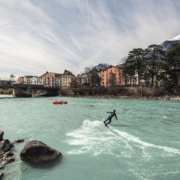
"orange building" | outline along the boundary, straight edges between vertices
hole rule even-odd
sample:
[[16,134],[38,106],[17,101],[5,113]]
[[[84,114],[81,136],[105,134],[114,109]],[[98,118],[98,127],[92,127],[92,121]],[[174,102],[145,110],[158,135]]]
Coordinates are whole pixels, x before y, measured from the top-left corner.
[[122,68],[115,66],[111,66],[105,69],[100,71],[99,73],[101,80],[101,86],[107,87],[110,86],[117,86],[124,85],[123,75],[123,71]]

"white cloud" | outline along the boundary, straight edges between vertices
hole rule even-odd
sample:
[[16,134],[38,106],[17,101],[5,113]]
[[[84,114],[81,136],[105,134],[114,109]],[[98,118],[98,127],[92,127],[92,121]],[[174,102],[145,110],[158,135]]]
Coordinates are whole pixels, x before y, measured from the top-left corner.
[[53,1],[49,0],[43,1],[24,0],[26,1],[12,0],[0,0],[0,60],[1,64],[0,69],[0,77],[9,76],[10,72],[18,76],[30,74],[35,75],[40,75],[47,71],[62,73],[66,68],[76,74],[82,72],[84,68],[90,65],[96,65],[101,62],[107,63],[115,65],[119,63],[122,57],[127,56],[128,52],[134,48],[140,47],[145,48],[150,44],[159,43],[167,39],[170,39],[179,34],[180,24],[179,25],[180,13],[180,4],[175,0],[171,1],[167,0],[162,1],[150,0],[152,1],[133,0],[112,0],[111,3],[107,0],[59,0]]

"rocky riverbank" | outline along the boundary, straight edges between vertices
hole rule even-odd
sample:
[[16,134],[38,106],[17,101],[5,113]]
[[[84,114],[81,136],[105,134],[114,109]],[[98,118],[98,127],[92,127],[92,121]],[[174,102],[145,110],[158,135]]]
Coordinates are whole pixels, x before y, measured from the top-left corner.
[[[62,156],[62,153],[47,145],[40,141],[34,140],[35,141],[28,142],[24,147],[20,153],[20,157],[22,161],[24,161],[33,165],[43,165],[45,164],[54,162]],[[15,161],[14,153],[15,151],[15,143],[19,143],[24,142],[24,139],[19,139],[15,140],[12,144],[9,139],[5,139],[3,138],[4,134],[4,131],[0,131],[0,180],[4,179],[5,177],[5,173],[4,175],[3,170],[6,166],[6,165]]]
[[[120,86],[118,87],[79,87],[75,88],[67,87],[63,87],[59,89],[59,95],[61,96],[80,97],[92,97],[109,98],[113,97],[118,98],[124,98],[129,99],[127,98],[134,99],[150,99],[169,100],[179,100],[180,94],[180,87],[177,87],[173,89],[169,90],[167,89],[169,88],[161,87],[138,87],[140,86],[132,87]],[[0,94],[12,94],[11,90],[5,89],[7,90],[0,89]],[[36,95],[38,98],[38,93]]]
[[3,138],[4,134],[4,131],[0,131],[0,180],[2,180],[4,176],[4,173],[2,171],[6,166],[6,165],[15,161],[14,155],[13,151],[14,153],[14,144],[17,143],[25,141],[22,139],[16,140],[16,141],[12,143],[9,139],[5,139]]
[[13,94],[13,90],[10,88],[0,88],[0,94],[7,95],[12,95]]
[[111,97],[120,98],[147,99],[165,99],[169,100],[174,99],[178,99],[180,96],[180,88],[176,88],[171,92],[169,92],[166,88],[162,87],[127,87],[123,86],[121,87],[86,87],[70,88],[62,89],[61,94],[62,96],[66,96],[85,97],[102,97],[107,98]]
[[146,96],[148,97],[142,96],[144,97],[140,96],[123,96],[109,95],[103,96],[97,95],[93,95],[89,96],[89,95],[84,96],[78,95],[75,96],[75,95],[71,96],[63,96],[66,97],[81,98],[92,98],[107,99],[132,99],[147,100],[162,100],[167,101],[165,100],[169,101],[167,100],[174,101],[180,101],[180,96],[158,96],[160,97],[154,96]]

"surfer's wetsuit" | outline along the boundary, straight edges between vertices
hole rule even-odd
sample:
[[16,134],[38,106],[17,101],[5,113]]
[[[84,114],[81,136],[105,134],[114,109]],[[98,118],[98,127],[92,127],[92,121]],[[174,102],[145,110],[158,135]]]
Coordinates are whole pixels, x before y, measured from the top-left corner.
[[117,121],[116,111],[115,110],[112,112],[108,112],[106,113],[111,113],[108,118],[104,121],[105,126],[106,126],[111,123],[112,117],[113,119],[114,115]]

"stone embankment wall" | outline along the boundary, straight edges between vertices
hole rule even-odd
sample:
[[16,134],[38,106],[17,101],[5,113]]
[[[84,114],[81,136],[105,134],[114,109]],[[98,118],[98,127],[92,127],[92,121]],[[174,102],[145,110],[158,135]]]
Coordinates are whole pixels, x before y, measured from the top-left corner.
[[11,88],[0,88],[0,94],[9,94],[9,95],[13,93],[13,89]]
[[60,95],[71,96],[103,96],[105,95],[114,96],[137,97],[156,97],[173,96],[180,96],[180,88],[173,89],[173,91],[168,91],[166,88],[162,87],[110,87],[106,88],[100,87],[82,87],[80,88],[62,88],[60,94]]
[[[64,96],[108,96],[116,96],[135,97],[160,97],[171,96],[169,97],[176,96],[180,96],[180,87],[172,88],[169,91],[167,88],[161,87],[125,87],[121,86],[123,87],[110,87],[106,88],[102,87],[83,87],[75,88],[67,87],[63,87],[59,89],[59,95]],[[0,88],[0,94],[12,94],[12,91],[14,91],[10,88]]]

